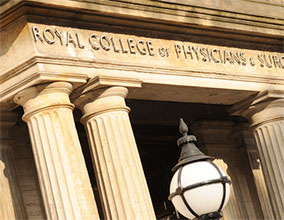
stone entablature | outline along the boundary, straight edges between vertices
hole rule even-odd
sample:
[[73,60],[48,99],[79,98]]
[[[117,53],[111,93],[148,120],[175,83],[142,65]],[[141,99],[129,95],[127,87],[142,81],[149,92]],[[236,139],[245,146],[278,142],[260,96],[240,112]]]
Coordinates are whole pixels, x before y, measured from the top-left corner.
[[[0,59],[2,64],[0,68],[1,76],[0,82],[1,86],[0,99],[2,103],[9,103],[14,95],[22,89],[32,85],[53,81],[68,81],[74,83],[74,89],[91,78],[101,75],[112,77],[136,78],[143,82],[143,88],[152,87],[147,95],[143,89],[139,92],[131,93],[130,97],[138,99],[160,99],[158,89],[171,93],[175,92],[174,88],[187,87],[187,92],[196,93],[207,93],[208,88],[213,89],[212,94],[216,94],[216,88],[221,96],[215,95],[212,99],[210,95],[197,100],[209,103],[233,104],[267,87],[277,90],[283,88],[284,80],[284,54],[280,53],[257,50],[251,50],[235,47],[228,47],[211,44],[192,43],[189,38],[181,39],[169,34],[167,39],[162,39],[155,36],[149,36],[133,33],[119,33],[115,31],[103,31],[97,30],[93,27],[88,29],[65,27],[65,26],[29,23],[22,17],[18,22],[3,29],[1,37],[3,55]],[[196,102],[186,96],[178,100],[169,98],[166,100]],[[225,99],[223,94],[233,96],[233,98]],[[15,39],[9,37],[14,35],[18,33]]]
[[[13,96],[18,92],[30,86],[53,81],[67,81],[72,83],[75,88],[85,83],[91,78],[98,76],[134,78],[143,82],[142,90],[130,89],[129,98],[142,99],[190,102],[199,102],[230,105],[268,88],[272,90],[282,90],[284,81],[284,55],[281,50],[282,46],[283,24],[284,17],[280,12],[283,8],[279,2],[262,2],[242,1],[242,5],[233,1],[222,4],[215,2],[204,1],[198,5],[193,1],[186,1],[180,0],[171,5],[168,1],[155,2],[146,0],[139,4],[132,0],[124,1],[90,1],[86,3],[79,1],[43,1],[39,0],[21,1],[11,0],[1,5],[1,34],[0,101],[2,106],[11,109],[15,107],[12,101]],[[151,16],[151,22],[146,20]],[[173,95],[179,92],[179,96]]]

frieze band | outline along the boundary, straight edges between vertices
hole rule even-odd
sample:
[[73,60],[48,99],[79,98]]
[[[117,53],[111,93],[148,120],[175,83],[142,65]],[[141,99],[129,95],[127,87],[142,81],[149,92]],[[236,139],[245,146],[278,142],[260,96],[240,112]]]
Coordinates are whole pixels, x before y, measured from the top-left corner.
[[47,43],[51,45],[58,41],[59,41],[61,46],[72,47],[81,49],[85,49],[87,47],[91,48],[96,51],[112,51],[116,53],[154,57],[156,56],[167,59],[174,55],[177,60],[184,60],[188,62],[192,61],[196,61],[204,63],[225,64],[244,66],[250,65],[251,67],[258,66],[262,68],[267,68],[284,69],[284,55],[280,54],[270,54],[259,53],[253,57],[248,55],[240,49],[230,50],[213,47],[200,47],[192,44],[181,42],[183,43],[176,43],[168,45],[156,45],[155,39],[151,41],[152,40],[137,39],[113,36],[107,34],[91,33],[87,40],[82,38],[78,32],[64,31],[48,27],[41,30],[38,26],[32,26],[32,32],[35,42]]

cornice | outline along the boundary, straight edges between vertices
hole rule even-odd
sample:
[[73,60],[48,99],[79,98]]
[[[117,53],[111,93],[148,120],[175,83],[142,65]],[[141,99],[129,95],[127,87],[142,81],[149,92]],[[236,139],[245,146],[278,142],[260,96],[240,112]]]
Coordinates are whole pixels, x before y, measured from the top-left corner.
[[[283,38],[284,34],[284,7],[279,4],[266,4],[262,2],[246,1],[227,1],[222,4],[218,1],[191,1],[177,0],[173,3],[167,0],[161,1],[153,1],[145,0],[141,1],[135,0],[114,1],[110,0],[83,1],[60,0],[62,1],[54,0],[47,1],[41,0],[11,0],[0,7],[1,12],[0,18],[2,21],[2,27],[8,24],[15,18],[21,14],[46,17],[55,17],[67,19],[74,19],[76,16],[76,22],[83,21],[89,16],[100,16],[99,22],[106,23],[113,25],[116,23],[122,25],[147,26],[150,30],[152,25],[159,29],[166,31],[174,26],[179,27],[193,27],[202,29],[203,31],[212,30],[225,33],[232,32],[258,36]],[[78,12],[80,14],[86,16],[78,16]],[[55,13],[51,13],[52,9]]]
[[[262,83],[268,83],[278,85],[284,85],[284,78],[281,76],[256,75],[240,75],[238,71],[235,73],[233,69],[231,72],[225,71],[224,72],[217,70],[207,71],[196,68],[192,70],[185,68],[180,67],[174,68],[160,66],[148,64],[147,66],[136,63],[112,62],[109,60],[102,60],[98,58],[96,60],[67,57],[56,57],[37,55],[22,63],[12,69],[8,70],[1,75],[0,80],[0,84],[1,84],[10,79],[19,75],[26,70],[37,64],[56,65],[72,67],[90,68],[99,69],[111,70],[116,71],[128,71],[141,73],[154,74],[172,75],[183,76],[192,76],[206,78],[210,78],[228,80],[236,80],[236,76],[239,82],[240,81]],[[68,73],[64,74],[53,72],[42,71],[38,71],[38,74],[47,77],[49,76],[52,77],[72,77],[72,82],[82,82],[89,78],[86,74],[81,74],[73,72]]]
[[[241,75],[237,72],[222,72],[214,70],[210,71],[198,70],[199,69],[190,70],[182,67],[176,68],[162,67],[149,65],[147,66],[139,65],[135,63],[122,63],[100,60],[93,60],[64,57],[51,57],[38,55],[24,62],[13,69],[9,69],[1,75],[0,82],[0,101],[5,103],[18,92],[23,89],[33,85],[54,81],[65,81],[73,83],[75,88],[87,82],[87,80],[99,74],[101,78],[96,78],[88,84],[95,82],[93,85],[98,86],[105,85],[110,86],[115,85],[117,80],[116,77],[107,77],[102,76],[105,71],[117,72],[118,71],[133,73],[133,72],[141,74],[139,80],[135,74],[137,87],[141,86],[141,82],[145,83],[149,83],[146,76],[150,74],[169,76],[194,77],[208,79],[231,80],[236,81],[236,77],[239,82],[261,83],[266,84],[270,83],[280,88],[284,83],[284,78],[279,76],[245,75]],[[73,69],[73,72],[51,72],[45,70],[45,64],[47,68],[54,66],[53,70],[60,66]],[[120,78],[120,83],[119,85],[127,87],[127,78]],[[79,69],[80,73],[75,70]],[[41,68],[37,68],[39,64]],[[153,78],[151,82],[153,83]]]

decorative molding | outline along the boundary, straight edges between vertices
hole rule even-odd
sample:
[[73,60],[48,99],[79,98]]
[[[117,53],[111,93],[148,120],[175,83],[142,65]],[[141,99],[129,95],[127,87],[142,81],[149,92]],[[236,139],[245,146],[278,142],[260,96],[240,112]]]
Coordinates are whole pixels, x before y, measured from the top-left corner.
[[[132,62],[130,63],[121,62],[117,61],[113,62],[111,60],[107,60],[96,58],[95,60],[86,58],[58,57],[59,56],[54,57],[42,55],[36,55],[23,63],[14,68],[3,73],[0,78],[0,83],[3,83],[8,80],[21,74],[32,66],[37,64],[50,65],[55,65],[73,67],[90,68],[99,69],[110,69],[116,71],[133,71],[142,73],[153,74],[175,75],[180,76],[190,76],[206,78],[210,78],[228,80],[236,80],[236,76],[239,82],[240,81],[263,83],[266,83],[284,85],[284,77],[280,76],[258,75],[260,74],[246,75],[239,75],[241,74],[233,69],[229,73],[228,71],[214,70],[207,71],[196,68],[194,70],[190,70],[181,66],[177,68],[169,67],[166,68],[161,66],[154,65],[148,64],[147,66]],[[62,76],[67,75],[74,76],[74,80],[82,78],[82,80],[87,78],[87,74],[72,73],[63,73]],[[41,70],[39,70],[39,73],[45,74],[53,74]],[[57,73],[60,77],[62,73]],[[52,73],[55,75],[56,73]]]
[[[274,34],[279,36],[283,36],[283,32],[280,27],[283,23],[283,18],[282,14],[283,6],[275,4],[265,4],[262,2],[244,1],[238,2],[232,1],[228,4],[222,4],[218,1],[206,1],[197,4],[195,1],[188,1],[180,0],[173,3],[165,0],[163,1],[139,1],[132,0],[122,1],[116,1],[104,0],[84,2],[77,2],[68,0],[60,1],[52,0],[47,2],[43,0],[32,0],[23,2],[19,1],[4,4],[1,8],[2,19],[10,13],[16,7],[21,3],[27,7],[32,6],[38,6],[51,8],[63,8],[67,11],[79,11],[82,13],[92,13],[97,15],[106,16],[110,15],[115,18],[122,18],[126,19],[130,16],[146,23],[150,18],[152,22],[171,24],[178,24],[182,23],[194,25],[203,25],[227,29],[232,29],[236,31],[260,32]],[[8,20],[1,25],[7,25]],[[263,7],[267,10],[258,10]],[[272,17],[271,11],[276,15]],[[141,17],[139,19],[137,15]]]
[[25,122],[29,121],[29,118],[36,114],[41,112],[45,110],[47,111],[56,108],[64,108],[73,110],[74,106],[70,101],[69,96],[73,88],[72,84],[68,82],[54,82],[50,83],[42,84],[25,89],[15,95],[13,99],[16,104],[23,106],[25,113],[22,118]]
[[132,78],[127,78],[117,77],[107,76],[99,75],[101,76],[97,76],[92,79],[88,81],[88,83],[83,86],[84,90],[83,88],[82,94],[84,94],[90,91],[95,89],[99,89],[105,87],[119,86],[123,87],[132,88],[141,88],[142,86],[142,81],[138,79]]
[[103,113],[119,111],[123,111],[128,113],[130,109],[126,106],[125,101],[125,99],[128,93],[128,89],[125,87],[117,86],[113,86],[111,87],[104,87],[99,89],[91,90],[90,90],[86,93],[82,94],[74,100],[75,105],[79,107],[82,111],[84,115],[81,120],[82,124],[90,118],[94,117]]
[[[85,104],[91,100],[93,100],[107,96],[111,96],[116,95],[120,96],[124,99],[128,93],[128,88],[142,88],[142,81],[137,79],[129,78],[114,77],[106,76],[97,76],[92,79],[86,84],[80,87],[73,92],[70,97],[73,103],[77,106],[82,109]],[[119,108],[120,104],[116,105],[113,102],[111,108]],[[101,108],[100,112],[104,110],[106,108]],[[126,111],[129,111],[128,107]],[[124,107],[121,108],[124,109]]]
[[55,72],[41,71],[36,69],[34,73],[30,74],[23,79],[23,77],[20,78],[19,75],[26,75],[25,71],[29,68],[37,64],[39,59],[33,58],[29,61],[33,62],[26,62],[27,66],[23,65],[20,65],[16,72],[10,71],[6,74],[1,77],[0,90],[0,98],[1,106],[7,109],[11,109],[16,107],[14,103],[12,103],[12,99],[16,94],[22,90],[32,86],[44,83],[51,82],[58,82],[63,81],[72,83],[74,88],[78,87],[82,84],[86,83],[88,77],[86,74],[70,73],[72,72],[67,73]]

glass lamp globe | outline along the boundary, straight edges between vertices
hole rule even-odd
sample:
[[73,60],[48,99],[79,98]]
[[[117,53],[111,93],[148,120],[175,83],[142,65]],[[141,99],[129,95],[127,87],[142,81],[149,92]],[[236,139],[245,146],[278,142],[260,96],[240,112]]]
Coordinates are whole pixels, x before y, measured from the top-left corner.
[[[184,189],[183,195],[176,195],[171,198],[171,200],[177,211],[187,218],[192,219],[209,213],[213,213],[217,211],[221,211],[226,205],[229,199],[230,193],[230,185],[228,181],[223,182],[222,179],[226,180],[226,176],[223,171],[218,168],[213,162],[205,161],[197,161],[199,162],[189,163],[184,166],[179,168],[175,173],[172,179],[170,186],[170,195],[179,190]],[[190,209],[186,206],[188,205]],[[221,203],[222,205],[220,210]]]
[[180,131],[184,136],[178,140],[178,145],[182,147],[181,157],[180,157],[179,162],[173,169],[175,172],[170,184],[170,194],[169,198],[178,212],[189,219],[195,218],[204,220],[207,219],[218,219],[222,217],[221,211],[226,205],[229,199],[230,193],[230,181],[222,170],[212,162],[213,158],[207,156],[198,150],[194,143],[196,140],[195,136],[191,135],[187,135],[188,128],[181,118],[180,127]]

